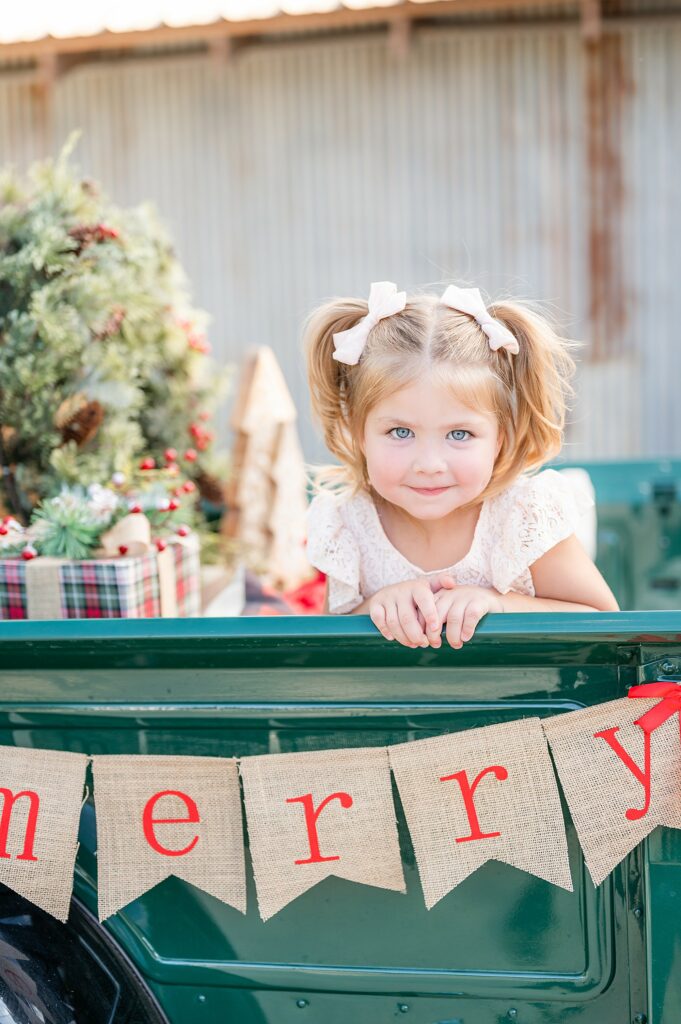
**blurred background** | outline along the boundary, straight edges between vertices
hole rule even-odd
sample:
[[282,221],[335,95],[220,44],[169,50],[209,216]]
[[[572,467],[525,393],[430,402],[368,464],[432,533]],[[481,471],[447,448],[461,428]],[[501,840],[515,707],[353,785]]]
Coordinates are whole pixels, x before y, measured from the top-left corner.
[[439,0],[378,4],[373,0],[292,0],[280,7],[272,0],[139,0],[4,3],[0,12],[0,164],[23,170],[37,158],[55,155],[75,128],[83,131],[73,159],[123,207],[151,199],[169,227],[198,304],[211,314],[210,339],[218,361],[236,364],[251,345],[270,345],[276,353],[299,412],[300,436],[308,459],[324,457],[309,420],[299,343],[301,322],[311,307],[331,294],[367,295],[370,280],[389,279],[408,289],[458,280],[478,285],[492,298],[507,294],[544,300],[570,334],[584,340],[578,389],[565,455],[571,461],[681,455],[681,295],[679,272],[681,120],[681,3],[670,0],[583,0],[579,3],[515,0]]

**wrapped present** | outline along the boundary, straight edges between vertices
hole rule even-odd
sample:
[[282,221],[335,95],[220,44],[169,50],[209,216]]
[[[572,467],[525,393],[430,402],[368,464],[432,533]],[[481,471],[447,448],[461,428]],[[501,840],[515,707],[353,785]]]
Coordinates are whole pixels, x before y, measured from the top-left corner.
[[28,619],[180,617],[198,615],[200,610],[200,566],[198,538],[193,534],[169,542],[162,552],[153,547],[138,555],[96,558],[80,561],[43,557],[26,561],[20,558],[0,559],[0,619]]

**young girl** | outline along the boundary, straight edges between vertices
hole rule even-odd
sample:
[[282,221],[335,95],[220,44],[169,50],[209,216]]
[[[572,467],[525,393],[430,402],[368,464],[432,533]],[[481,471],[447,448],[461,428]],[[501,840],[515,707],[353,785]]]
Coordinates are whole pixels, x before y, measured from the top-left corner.
[[590,500],[555,470],[527,475],[559,452],[573,362],[567,342],[559,338],[543,318],[518,303],[502,302],[486,308],[477,289],[447,288],[443,296],[398,294],[394,283],[372,283],[369,301],[336,298],[311,313],[305,332],[313,410],[322,425],[327,446],[342,464],[326,471],[326,482],[312,502],[308,514],[308,554],[311,562],[328,576],[326,611],[369,615],[384,637],[411,647],[440,646],[443,624],[451,647],[460,648],[487,612],[564,611],[610,611],[618,608],[612,593],[574,533]]

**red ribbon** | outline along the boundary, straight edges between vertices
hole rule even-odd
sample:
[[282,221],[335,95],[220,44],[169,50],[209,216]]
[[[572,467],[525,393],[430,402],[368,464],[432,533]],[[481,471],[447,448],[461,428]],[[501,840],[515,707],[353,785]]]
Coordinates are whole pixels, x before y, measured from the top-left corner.
[[651,733],[676,713],[681,713],[681,685],[674,683],[660,681],[631,687],[628,692],[628,697],[635,698],[661,698],[659,702],[633,724],[639,725],[646,733]]

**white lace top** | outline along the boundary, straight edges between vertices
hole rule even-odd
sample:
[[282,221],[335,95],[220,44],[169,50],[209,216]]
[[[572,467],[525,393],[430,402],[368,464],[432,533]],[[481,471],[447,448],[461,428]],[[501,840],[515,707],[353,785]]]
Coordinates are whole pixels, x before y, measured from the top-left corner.
[[521,476],[504,492],[483,502],[470,549],[462,559],[453,565],[426,572],[408,561],[388,540],[371,497],[362,491],[353,497],[339,497],[330,491],[318,494],[309,506],[307,554],[311,564],[328,576],[329,612],[341,614],[349,612],[381,588],[410,579],[448,571],[458,583],[494,588],[503,594],[512,591],[531,596],[535,594],[530,567],[539,557],[572,534],[580,531],[580,523],[594,503],[587,490],[578,482],[554,470],[545,470],[532,477]]

